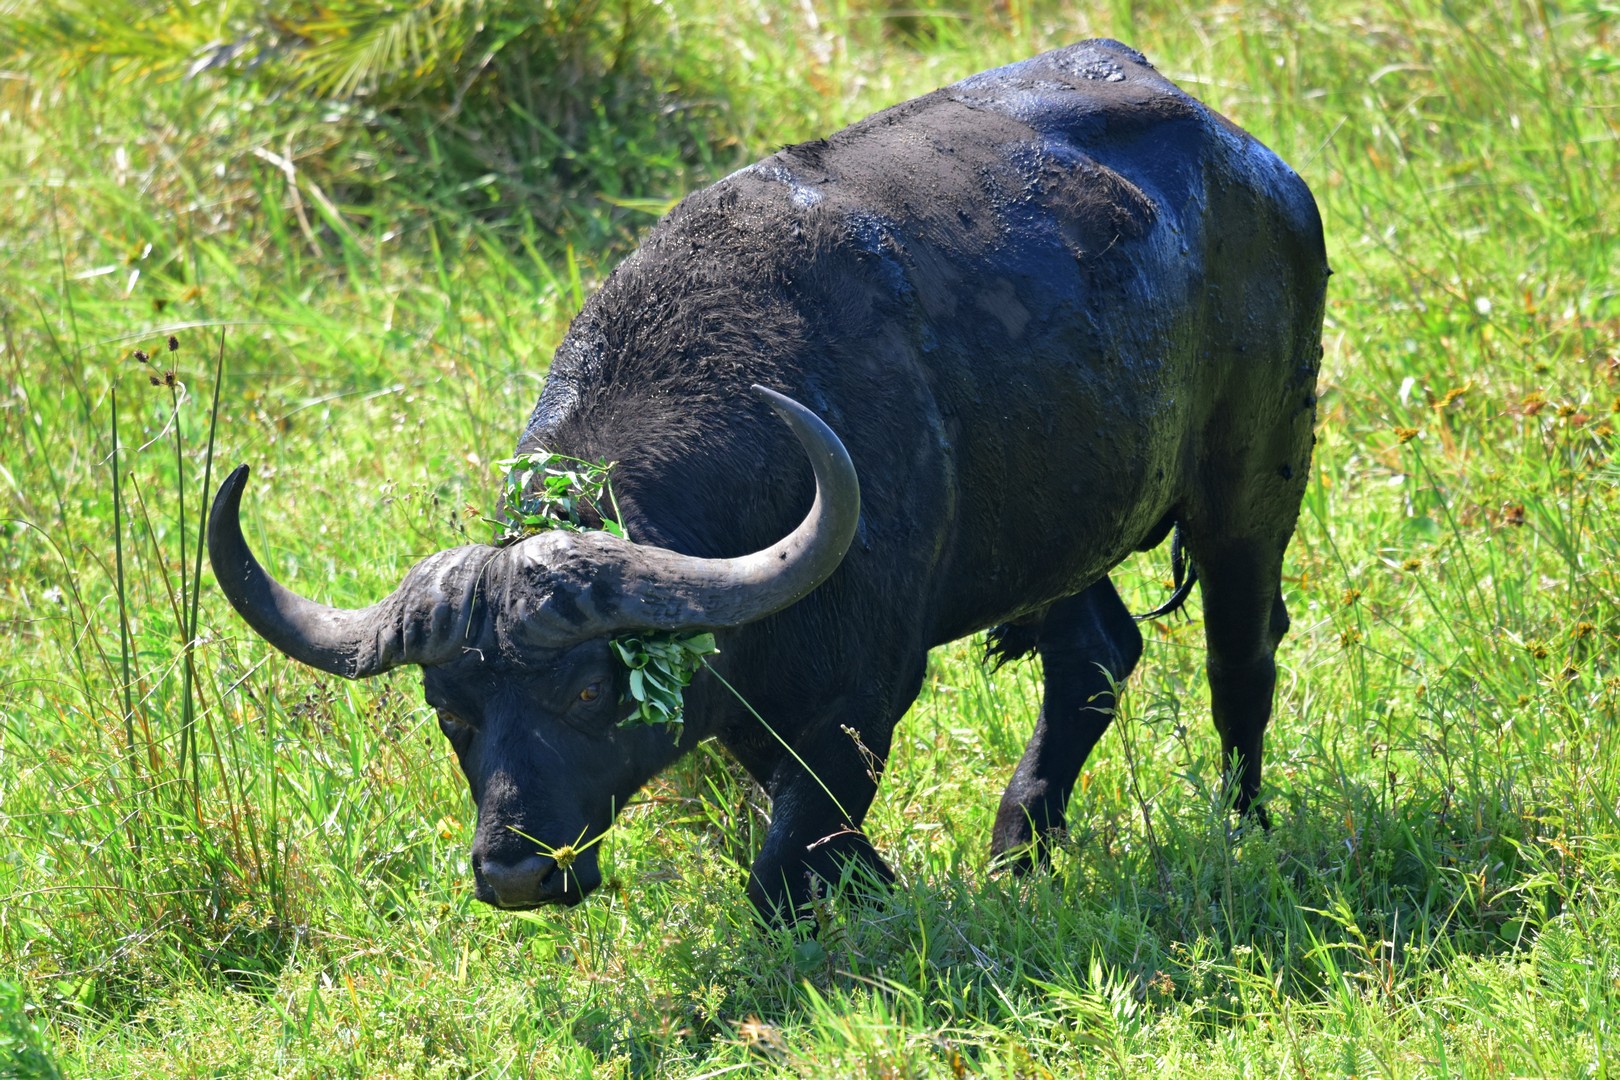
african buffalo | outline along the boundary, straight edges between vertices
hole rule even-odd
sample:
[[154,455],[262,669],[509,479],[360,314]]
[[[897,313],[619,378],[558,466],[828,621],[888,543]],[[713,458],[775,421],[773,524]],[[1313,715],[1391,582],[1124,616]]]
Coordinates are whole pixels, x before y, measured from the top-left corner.
[[[1040,861],[1084,760],[1111,720],[1112,690],[1137,664],[1143,639],[1106,575],[1128,554],[1153,548],[1177,527],[1202,591],[1212,700],[1237,811],[1259,810],[1262,738],[1273,704],[1275,649],[1288,626],[1279,573],[1309,473],[1325,284],[1329,275],[1317,207],[1301,178],[1256,140],[1167,81],[1129,47],[1090,40],[961,81],[770,157],[684,199],[590,299],[563,339],[518,446],[616,463],[612,482],[629,541],[598,531],[547,531],[507,546],[469,545],[428,556],[385,601],[359,611],[328,608],[285,591],[254,561],[238,525],[245,465],[221,486],[209,527],[210,561],[233,607],[276,648],[311,666],[352,679],[417,664],[479,808],[472,857],[478,898],[507,909],[579,901],[601,882],[593,841],[643,783],[703,739],[715,736],[770,793],[773,819],[747,884],[760,911],[784,917],[844,871],[890,874],[860,829],[896,724],[920,689],[929,648],[987,628],[1002,657],[1037,651],[1044,664],[1045,704],[1000,805],[991,850],[1017,869]],[[684,727],[622,726],[624,671],[609,641],[646,630],[714,631],[721,651],[687,690]]]

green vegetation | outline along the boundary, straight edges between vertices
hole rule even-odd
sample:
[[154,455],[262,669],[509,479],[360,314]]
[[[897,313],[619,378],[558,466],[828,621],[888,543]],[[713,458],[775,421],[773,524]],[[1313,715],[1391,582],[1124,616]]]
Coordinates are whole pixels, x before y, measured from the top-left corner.
[[494,463],[494,471],[501,479],[499,517],[487,519],[497,530],[499,543],[511,543],[546,530],[559,529],[578,531],[597,528],[619,537],[625,537],[611,488],[611,463],[591,462],[560,454],[542,451],[521,454]]
[[713,633],[646,632],[640,636],[613,639],[610,644],[629,673],[623,703],[637,702],[636,710],[619,723],[625,725],[648,724],[670,724],[672,737],[678,740],[683,716],[683,693],[705,662],[705,656],[719,652]]
[[[1620,465],[1620,321],[1612,236],[1620,215],[1620,11],[1609,0],[1095,5],[889,3],[430,0],[387,8],[357,0],[262,6],[239,0],[0,0],[0,830],[0,1076],[529,1076],[1613,1075],[1620,1057]],[[902,879],[885,901],[827,900],[814,941],[756,931],[738,867],[763,832],[763,798],[708,746],[648,789],[604,843],[605,888],[575,911],[501,915],[471,899],[469,799],[410,671],[349,685],[276,656],[229,611],[197,551],[201,511],[227,466],[254,465],[246,519],[260,556],[303,593],[353,607],[379,597],[425,552],[489,535],[490,463],[509,454],[567,320],[655,214],[685,191],[765,153],[980,69],[1100,33],[1122,38],[1292,161],[1318,193],[1333,263],[1315,472],[1287,571],[1293,615],[1267,763],[1274,831],[1234,833],[1220,808],[1198,612],[1150,627],[1146,658],[1074,799],[1071,837],[1050,876],[990,877],[986,854],[995,801],[1032,723],[1039,673],[1027,664],[987,674],[971,641],[941,650],[897,742],[869,827]],[[1164,597],[1163,555],[1129,564],[1119,579],[1138,611]]]

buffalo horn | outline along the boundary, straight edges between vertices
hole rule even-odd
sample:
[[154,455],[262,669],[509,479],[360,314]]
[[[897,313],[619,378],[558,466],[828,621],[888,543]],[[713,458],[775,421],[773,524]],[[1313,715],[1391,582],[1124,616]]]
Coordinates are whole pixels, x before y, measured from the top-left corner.
[[541,603],[531,612],[530,629],[540,639],[557,643],[632,630],[679,630],[716,629],[741,625],[783,610],[816,589],[838,567],[855,535],[860,511],[860,490],[854,466],[838,436],[812,411],[785,395],[757,385],[751,388],[786,421],[810,459],[817,489],[809,513],[792,532],[768,548],[733,559],[704,559],[654,547],[637,545],[605,533],[546,532],[530,538],[517,548],[523,559],[553,578],[553,595],[567,595],[564,605]]
[[215,497],[206,533],[212,569],[231,604],[249,625],[277,649],[299,661],[326,672],[350,678],[371,676],[403,664],[434,665],[456,658],[462,651],[480,574],[496,549],[486,545],[467,546],[439,552],[414,565],[391,596],[360,611],[336,608],[312,602],[283,587],[265,571],[248,548],[239,523],[240,503],[249,470],[243,463],[227,477]]

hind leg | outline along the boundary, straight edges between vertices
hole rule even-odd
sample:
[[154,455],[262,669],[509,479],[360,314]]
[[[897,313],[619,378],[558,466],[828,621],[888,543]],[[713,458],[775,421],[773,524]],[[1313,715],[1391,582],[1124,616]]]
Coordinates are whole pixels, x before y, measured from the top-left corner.
[[1251,814],[1268,828],[1268,816],[1257,800],[1260,792],[1264,733],[1271,715],[1276,681],[1275,650],[1290,625],[1280,588],[1283,541],[1243,541],[1227,543],[1195,555],[1202,587],[1208,656],[1207,667],[1214,723],[1221,737],[1228,796],[1238,813]]
[[1107,577],[1081,593],[1054,604],[1047,612],[1036,646],[1042,660],[1046,692],[1035,730],[1003,796],[993,830],[992,859],[1021,873],[1047,861],[1050,834],[1065,827],[1067,801],[1085,760],[1110,723],[1115,709],[1114,686],[1127,679],[1143,651],[1140,631]]

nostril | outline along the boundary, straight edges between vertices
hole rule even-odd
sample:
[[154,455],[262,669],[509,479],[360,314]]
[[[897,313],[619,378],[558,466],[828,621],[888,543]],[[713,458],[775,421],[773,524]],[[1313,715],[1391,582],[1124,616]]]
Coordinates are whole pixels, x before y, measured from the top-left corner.
[[481,871],[484,879],[496,895],[497,901],[501,906],[513,906],[532,905],[542,900],[542,883],[555,864],[552,859],[536,854],[512,863],[482,860]]

